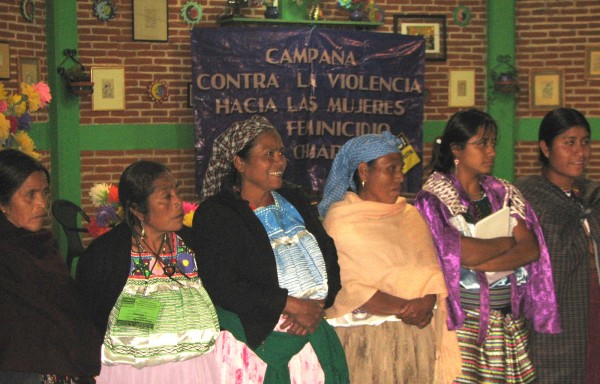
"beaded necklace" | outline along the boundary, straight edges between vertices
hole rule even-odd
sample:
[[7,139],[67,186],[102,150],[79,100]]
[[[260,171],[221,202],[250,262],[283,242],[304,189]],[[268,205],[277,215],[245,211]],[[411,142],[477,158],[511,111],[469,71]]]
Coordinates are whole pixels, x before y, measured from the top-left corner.
[[[167,239],[173,237],[171,233],[165,233],[157,252],[154,251],[144,239],[140,239],[137,233],[134,237],[138,251],[138,256],[133,258],[134,269],[134,273],[143,275],[147,279],[149,278],[157,263],[161,266],[164,274],[170,279],[181,285],[181,283],[173,278],[173,275],[178,272],[182,274],[187,279],[191,279],[178,265],[176,257],[171,257],[167,256],[174,253],[174,245]],[[149,261],[142,258],[142,253],[151,253],[153,257],[154,261],[151,268]],[[142,243],[146,245],[149,250],[149,252],[143,247]],[[161,256],[161,249],[163,254],[166,254],[165,256]],[[168,249],[167,251],[166,244],[168,244]],[[166,256],[166,261],[164,258]]]

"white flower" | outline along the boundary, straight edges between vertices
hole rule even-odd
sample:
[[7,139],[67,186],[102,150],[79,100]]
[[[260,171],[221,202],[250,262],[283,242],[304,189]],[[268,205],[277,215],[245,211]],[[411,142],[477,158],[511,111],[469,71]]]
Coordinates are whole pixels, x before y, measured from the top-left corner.
[[108,198],[109,188],[112,184],[102,183],[97,183],[90,189],[89,193],[92,203],[94,207],[99,207],[103,205],[108,204]]

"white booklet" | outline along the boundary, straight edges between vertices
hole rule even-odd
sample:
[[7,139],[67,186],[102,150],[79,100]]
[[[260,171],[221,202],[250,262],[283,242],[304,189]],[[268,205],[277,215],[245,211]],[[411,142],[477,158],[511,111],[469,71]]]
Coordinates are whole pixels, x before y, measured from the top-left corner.
[[[510,207],[506,206],[501,209],[489,215],[475,224],[474,237],[483,239],[487,239],[501,237],[507,237],[511,236],[510,225]],[[515,272],[513,269],[508,271],[486,272],[486,275],[489,285]]]

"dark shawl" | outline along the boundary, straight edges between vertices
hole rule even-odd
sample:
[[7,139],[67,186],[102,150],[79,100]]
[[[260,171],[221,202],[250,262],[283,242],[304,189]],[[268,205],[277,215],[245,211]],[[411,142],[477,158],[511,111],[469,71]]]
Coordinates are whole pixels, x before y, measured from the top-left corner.
[[[232,192],[228,190],[220,192],[201,203],[194,216],[193,228],[198,245],[196,256],[200,275],[207,291],[215,304],[238,315],[244,328],[248,345],[254,349],[265,340],[274,328],[285,306],[288,294],[287,290],[279,287],[275,258],[267,232],[246,201],[239,198]],[[325,308],[331,306],[340,287],[339,267],[337,263],[337,255],[333,241],[326,233],[314,208],[310,206],[301,190],[297,187],[283,187],[277,191],[296,208],[304,220],[307,230],[315,236],[325,260],[329,287]]]
[[518,179],[515,184],[531,204],[539,219],[549,251],[561,319],[564,333],[556,335],[547,335],[534,332],[530,333],[530,355],[536,368],[540,383],[584,383],[585,361],[587,346],[589,313],[590,257],[588,250],[588,243],[581,220],[582,215],[587,209],[587,216],[592,235],[598,243],[600,239],[600,204],[595,204],[600,194],[600,186],[588,179],[578,179],[574,185],[578,189],[583,209],[558,187],[542,176],[536,175]]
[[86,316],[65,263],[59,253],[49,231],[32,232],[15,227],[0,214],[0,371],[32,372],[76,376],[92,376],[100,373],[100,348],[103,337],[97,333],[92,323]]

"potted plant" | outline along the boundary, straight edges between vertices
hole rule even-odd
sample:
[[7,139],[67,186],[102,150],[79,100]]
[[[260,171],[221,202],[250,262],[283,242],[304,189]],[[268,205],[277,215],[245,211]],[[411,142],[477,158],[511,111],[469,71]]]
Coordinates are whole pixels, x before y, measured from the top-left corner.
[[68,68],[60,68],[59,72],[61,76],[66,82],[66,86],[68,91],[73,94],[77,96],[85,96],[93,94],[93,88],[94,84],[91,80],[91,76],[87,73],[82,65],[75,65]]

